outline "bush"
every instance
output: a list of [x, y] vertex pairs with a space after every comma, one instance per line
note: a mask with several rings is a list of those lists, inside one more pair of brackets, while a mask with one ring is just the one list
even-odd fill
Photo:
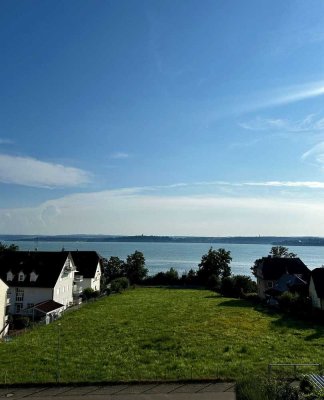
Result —
[[110, 285], [111, 285], [110, 287], [111, 291], [116, 293], [120, 293], [128, 288], [130, 284], [129, 280], [125, 277], [120, 277], [122, 278], [117, 278], [112, 281]]
[[85, 288], [83, 291], [82, 295], [83, 299], [88, 300], [88, 299], [95, 298], [99, 296], [99, 292], [94, 290], [93, 289], [89, 287], [90, 288]]
[[248, 276], [242, 275], [235, 275], [222, 279], [220, 289], [221, 294], [225, 296], [232, 297], [244, 297], [245, 294], [252, 293], [256, 292], [257, 287], [255, 282]]
[[184, 273], [181, 278], [181, 283], [185, 285], [193, 286], [197, 286], [199, 283], [198, 277], [196, 271], [192, 269], [191, 269], [187, 272], [189, 273]]
[[178, 273], [175, 269], [171, 267], [169, 271], [163, 272], [158, 272], [157, 274], [147, 278], [144, 282], [145, 284], [152, 285], [178, 285], [180, 281], [179, 282], [179, 277]]
[[237, 383], [236, 390], [237, 400], [299, 400], [303, 399], [303, 395], [299, 391], [297, 388], [293, 387], [287, 382], [282, 382], [274, 380], [262, 378], [256, 378], [252, 379], [248, 379], [241, 381]]

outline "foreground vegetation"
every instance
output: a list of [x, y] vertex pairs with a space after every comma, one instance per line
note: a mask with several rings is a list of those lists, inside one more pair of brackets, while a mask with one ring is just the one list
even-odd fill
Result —
[[62, 319], [50, 325], [38, 327], [11, 341], [0, 343], [0, 383], [40, 382], [90, 382], [132, 380], [181, 379], [200, 379], [204, 378], [237, 379], [248, 375], [266, 373], [268, 363], [309, 363], [322, 362], [324, 353], [323, 327], [315, 326], [267, 311], [252, 305], [246, 301], [221, 297], [210, 291], [185, 289], [137, 288], [98, 300], [66, 314]]

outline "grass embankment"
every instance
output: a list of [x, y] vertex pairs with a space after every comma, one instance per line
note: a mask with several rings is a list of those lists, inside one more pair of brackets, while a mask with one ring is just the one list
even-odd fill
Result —
[[61, 382], [95, 382], [104, 381], [207, 378], [237, 379], [244, 375], [265, 373], [269, 362], [303, 363], [322, 362], [324, 354], [323, 328], [259, 310], [243, 300], [222, 298], [209, 291], [195, 290], [138, 288], [119, 295], [114, 295], [84, 306], [79, 310], [68, 313], [59, 321], [50, 325], [39, 327], [9, 342], [0, 343], [0, 383], [40, 382], [55, 382], [58, 373]]

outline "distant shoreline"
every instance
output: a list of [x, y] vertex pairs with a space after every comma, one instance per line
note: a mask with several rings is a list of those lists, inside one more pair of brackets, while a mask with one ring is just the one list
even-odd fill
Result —
[[48, 242], [116, 242], [163, 243], [199, 243], [250, 244], [264, 244], [288, 246], [324, 246], [324, 238], [307, 236], [303, 237], [289, 237], [267, 236], [252, 236], [246, 237], [242, 236], [224, 237], [207, 237], [199, 236], [195, 237], [187, 236], [169, 236], [145, 235], [123, 236], [101, 235], [38, 235], [0, 235], [0, 241], [13, 241], [17, 242], [21, 241], [28, 242], [35, 242], [39, 241]]

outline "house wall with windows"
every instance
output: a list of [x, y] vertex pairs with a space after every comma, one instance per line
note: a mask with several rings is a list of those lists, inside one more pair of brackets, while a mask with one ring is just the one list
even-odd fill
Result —
[[56, 283], [53, 290], [53, 297], [50, 298], [53, 299], [53, 300], [67, 307], [67, 306], [72, 305], [73, 301], [74, 274], [75, 272], [74, 270], [68, 271], [63, 268], [59, 278]]
[[7, 299], [7, 293], [8, 287], [0, 278], [0, 338], [5, 335], [4, 334], [3, 330], [4, 328], [6, 323], [6, 319]]
[[53, 290], [50, 288], [42, 288], [20, 287], [10, 287], [9, 292], [10, 303], [9, 312], [11, 314], [21, 314], [21, 311], [38, 303], [47, 300], [51, 298]]
[[65, 306], [66, 307], [73, 304], [73, 285], [75, 270], [75, 266], [72, 258], [69, 252], [22, 252], [18, 251], [11, 254], [3, 254], [0, 258], [0, 277], [9, 286], [10, 306], [10, 314], [31, 314], [32, 310], [28, 311], [27, 309], [33, 307], [34, 305], [45, 301], [52, 300]]

